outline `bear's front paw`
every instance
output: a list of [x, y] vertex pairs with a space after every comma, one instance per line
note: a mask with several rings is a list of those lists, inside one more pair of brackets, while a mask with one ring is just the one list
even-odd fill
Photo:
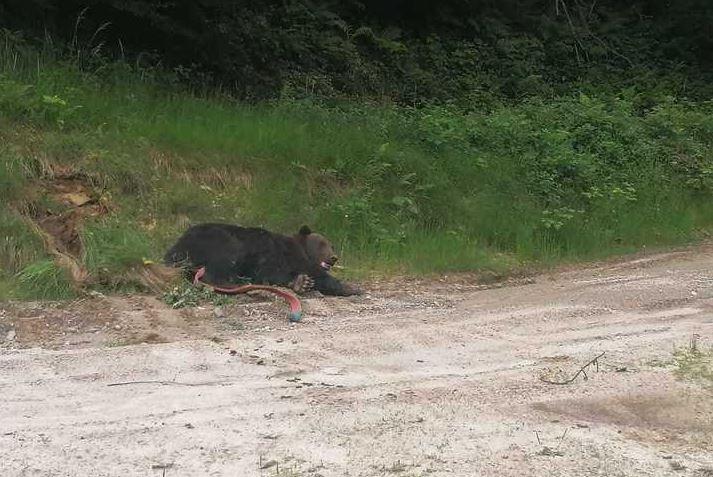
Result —
[[303, 294], [308, 292], [313, 289], [314, 285], [314, 280], [309, 276], [304, 274], [300, 274], [294, 280], [291, 287], [295, 292], [299, 294]]

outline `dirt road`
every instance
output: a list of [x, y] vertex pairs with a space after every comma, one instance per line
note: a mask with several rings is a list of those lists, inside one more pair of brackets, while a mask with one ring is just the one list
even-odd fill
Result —
[[[289, 326], [279, 303], [261, 302], [177, 312], [149, 298], [97, 298], [67, 305], [0, 305], [3, 342], [0, 355], [0, 476], [481, 476], [713, 476], [713, 391], [698, 382], [677, 379], [671, 359], [675, 347], [688, 347], [694, 336], [701, 347], [713, 342], [713, 246], [601, 265], [596, 268], [542, 275], [522, 284], [488, 289], [453, 278], [443, 282], [386, 284], [357, 299], [307, 299], [305, 322]], [[570, 385], [549, 384], [542, 381], [568, 378], [599, 353], [606, 353]]]

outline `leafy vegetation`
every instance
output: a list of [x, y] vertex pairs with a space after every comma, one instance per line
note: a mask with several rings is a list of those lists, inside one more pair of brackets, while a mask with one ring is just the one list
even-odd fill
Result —
[[641, 92], [668, 89], [679, 95], [711, 98], [713, 4], [707, 0], [637, 0], [625, 2], [614, 0], [438, 0], [304, 0], [226, 1], [206, 0], [162, 2], [143, 0], [26, 0], [0, 2], [0, 26], [65, 43], [70, 56], [83, 67], [105, 67], [99, 58], [102, 54], [131, 60], [143, 65], [158, 61], [173, 68], [176, 81], [188, 81], [201, 88], [209, 83], [251, 99], [286, 97], [375, 97], [414, 105], [433, 100], [452, 100], [469, 109], [526, 97], [547, 97], [579, 90], [584, 83], [614, 92], [630, 86]]
[[[130, 9], [145, 2], [98, 2], [94, 9], [50, 8], [54, 2], [35, 0], [27, 7], [45, 15], [48, 32], [70, 33], [68, 42], [31, 40], [32, 24], [23, 24], [25, 35], [3, 30], [0, 46], [0, 296], [62, 297], [71, 294], [66, 275], [51, 262], [24, 218], [49, 211], [56, 216], [69, 211], [53, 188], [63, 174], [102, 207], [82, 220], [80, 262], [92, 276], [93, 286], [114, 289], [137, 285], [129, 272], [148, 260], [156, 260], [188, 223], [216, 220], [263, 226], [290, 234], [305, 222], [329, 236], [341, 252], [346, 275], [363, 276], [372, 273], [423, 273], [474, 270], [503, 274], [524, 264], [590, 258], [694, 240], [710, 230], [713, 220], [713, 113], [707, 37], [696, 34], [675, 37], [689, 12], [662, 16], [663, 3], [616, 8], [612, 2], [589, 5], [573, 2], [547, 3], [546, 15], [532, 16], [542, 5], [531, 0], [485, 8], [481, 2], [446, 2], [435, 12], [415, 1], [400, 20], [376, 3], [268, 2], [226, 17], [222, 2], [193, 2], [217, 36], [205, 36], [198, 23], [182, 24], [173, 3]], [[138, 52], [152, 49], [168, 68], [145, 62]], [[708, 3], [689, 0], [684, 3], [709, 19]], [[131, 24], [137, 27], [132, 45], [120, 40]], [[652, 15], [638, 24], [632, 20], [644, 10]], [[229, 52], [210, 47], [223, 40]], [[14, 11], [8, 1], [0, 4], [8, 12]], [[111, 17], [111, 28], [98, 21]]]
[[175, 309], [189, 307], [197, 306], [201, 304], [208, 303], [218, 306], [225, 305], [231, 303], [231, 298], [227, 295], [223, 295], [217, 294], [207, 287], [199, 287], [191, 286], [187, 283], [174, 286], [169, 290], [164, 293], [162, 297], [165, 303]]

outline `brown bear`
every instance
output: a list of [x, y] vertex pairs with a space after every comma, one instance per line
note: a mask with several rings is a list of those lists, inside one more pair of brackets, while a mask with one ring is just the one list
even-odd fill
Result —
[[224, 286], [247, 280], [254, 283], [290, 287], [299, 294], [314, 289], [324, 294], [346, 296], [359, 294], [360, 290], [336, 280], [329, 272], [338, 259], [330, 242], [320, 234], [314, 233], [304, 225], [295, 236], [287, 236], [273, 233], [261, 228], [247, 228], [223, 223], [206, 223], [190, 227], [166, 253], [164, 261], [167, 265], [184, 266], [191, 274], [201, 267], [206, 269], [205, 281], [213, 285]]

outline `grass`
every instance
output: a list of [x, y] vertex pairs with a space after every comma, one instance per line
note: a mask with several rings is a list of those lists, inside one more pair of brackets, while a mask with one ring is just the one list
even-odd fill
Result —
[[70, 298], [75, 294], [72, 289], [66, 272], [60, 268], [50, 259], [44, 259], [28, 264], [17, 276], [19, 284], [19, 288], [22, 292], [21, 297], [39, 297], [47, 299], [66, 299]]
[[265, 227], [291, 234], [304, 222], [330, 237], [342, 254], [345, 275], [364, 278], [373, 273], [421, 274], [476, 270], [502, 274], [525, 265], [597, 258], [651, 246], [672, 245], [694, 240], [713, 226], [713, 106], [663, 98], [647, 111], [638, 110], [636, 98], [621, 95], [569, 96], [500, 107], [488, 113], [463, 112], [446, 106], [428, 106], [417, 110], [386, 105], [291, 102], [249, 105], [221, 97], [200, 97], [164, 83], [120, 63], [104, 63], [91, 73], [59, 60], [49, 51], [42, 52], [8, 40], [0, 48], [0, 241], [0, 299], [16, 296], [63, 297], [69, 290], [60, 271], [51, 268], [38, 239], [23, 224], [15, 211], [61, 207], [50, 199], [46, 187], [58, 167], [77, 172], [108, 207], [109, 214], [88, 219], [83, 227], [84, 263], [100, 288], [120, 289], [130, 285], [126, 272], [146, 259], [157, 260], [187, 224], [215, 220]]
[[713, 389], [713, 346], [703, 347], [697, 343], [696, 337], [694, 337], [689, 346], [679, 348], [675, 350], [673, 360], [675, 367], [675, 372], [680, 378], [700, 382], [704, 385]]

